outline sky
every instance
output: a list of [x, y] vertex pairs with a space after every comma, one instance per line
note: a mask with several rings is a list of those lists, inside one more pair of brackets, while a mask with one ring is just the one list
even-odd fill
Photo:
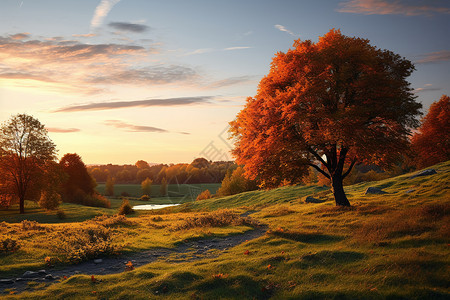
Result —
[[344, 35], [364, 38], [377, 48], [390, 50], [412, 61], [417, 69], [408, 79], [425, 111], [444, 94], [450, 95], [450, 1], [440, 0], [417, 1], [411, 0], [320, 0], [272, 0], [207, 0], [203, 1], [97, 0], [1, 0], [0, 5], [0, 121], [5, 123], [13, 114], [24, 113], [32, 115], [45, 125], [61, 156], [67, 153], [78, 153], [86, 164], [134, 164], [138, 159], [156, 163], [188, 163], [198, 156], [212, 160], [232, 160], [227, 130], [228, 124], [244, 106], [246, 97], [255, 96], [260, 79], [269, 72], [271, 60], [277, 52], [289, 50], [296, 39], [317, 41], [332, 28], [340, 29]]

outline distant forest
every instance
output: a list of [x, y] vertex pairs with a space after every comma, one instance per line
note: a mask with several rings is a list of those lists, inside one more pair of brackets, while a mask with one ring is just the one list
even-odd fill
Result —
[[133, 165], [115, 165], [111, 164], [103, 165], [95, 165], [87, 166], [89, 172], [98, 183], [106, 182], [107, 178], [112, 178], [116, 184], [137, 184], [149, 177], [155, 184], [159, 184], [165, 177], [169, 184], [184, 183], [221, 183], [227, 173], [237, 168], [236, 164], [231, 161], [217, 161], [215, 162], [209, 161], [204, 158], [196, 158], [192, 163], [166, 164], [149, 165], [146, 161], [140, 160]]

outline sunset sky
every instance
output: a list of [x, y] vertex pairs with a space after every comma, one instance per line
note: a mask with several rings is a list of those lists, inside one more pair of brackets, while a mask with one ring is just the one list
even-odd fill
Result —
[[259, 81], [268, 71], [274, 53], [288, 50], [296, 39], [316, 41], [332, 28], [340, 29], [344, 35], [366, 38], [379, 48], [391, 50], [414, 62], [417, 68], [409, 80], [425, 110], [443, 94], [450, 95], [450, 1], [406, 1], [357, 0], [347, 1], [292, 1], [234, 0], [218, 1], [76, 0], [71, 1], [17, 0], [1, 0], [0, 5], [0, 121], [5, 121], [18, 112], [31, 114], [45, 124], [62, 157], [66, 153], [78, 153], [86, 164], [132, 164], [141, 159], [154, 163], [189, 162], [200, 156], [213, 160], [231, 159], [225, 129], [245, 102], [246, 97], [255, 95]]

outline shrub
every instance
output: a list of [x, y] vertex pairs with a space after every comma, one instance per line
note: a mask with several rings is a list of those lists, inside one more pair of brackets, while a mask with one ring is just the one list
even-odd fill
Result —
[[61, 198], [60, 194], [55, 191], [42, 191], [40, 199], [38, 203], [40, 207], [45, 209], [48, 210], [54, 210], [59, 206], [61, 202]]
[[145, 201], [149, 201], [150, 200], [150, 196], [146, 195], [142, 195], [144, 196], [141, 196], [140, 200]]
[[204, 191], [199, 194], [196, 199], [197, 201], [199, 200], [203, 200], [212, 198], [212, 196], [209, 190], [208, 189]]
[[228, 172], [222, 182], [221, 187], [217, 191], [217, 195], [221, 196], [225, 196], [232, 195], [240, 193], [257, 189], [257, 186], [255, 181], [247, 179], [244, 174], [245, 170], [241, 167], [239, 167], [232, 172]]
[[9, 254], [14, 252], [18, 250], [20, 247], [19, 243], [16, 240], [9, 237], [3, 236], [4, 237], [0, 237], [0, 254]]
[[41, 226], [38, 222], [34, 221], [24, 220], [19, 224], [21, 224], [22, 230], [26, 231], [33, 230], [44, 230], [47, 228], [43, 226]]
[[121, 215], [126, 215], [134, 213], [134, 211], [130, 204], [129, 203], [128, 199], [123, 199], [123, 201], [119, 209], [118, 214]]
[[141, 187], [143, 195], [151, 195], [152, 181], [151, 179], [147, 178], [143, 181], [142, 180]]
[[59, 217], [57, 218], [61, 220], [66, 219], [66, 214], [64, 210], [60, 209], [58, 211], [57, 209], [56, 216]]

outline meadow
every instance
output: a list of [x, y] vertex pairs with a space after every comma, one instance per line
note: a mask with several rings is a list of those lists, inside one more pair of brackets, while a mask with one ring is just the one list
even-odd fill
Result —
[[[344, 187], [352, 207], [336, 207], [331, 193], [326, 187], [312, 186], [288, 186], [270, 190], [248, 192], [232, 196], [191, 202], [157, 211], [141, 211], [128, 217], [114, 215], [121, 201], [112, 199], [112, 208], [92, 208], [69, 204], [62, 204], [68, 218], [59, 222], [54, 214], [32, 209], [24, 216], [37, 222], [22, 220], [10, 212], [0, 211], [3, 242], [6, 237], [17, 240], [18, 249], [0, 254], [0, 279], [18, 276], [26, 270], [49, 269], [45, 257], [51, 257], [52, 268], [59, 269], [82, 260], [121, 254], [124, 260], [130, 254], [158, 247], [173, 248], [188, 241], [213, 239], [226, 236], [238, 236], [262, 225], [266, 233], [225, 250], [216, 250], [192, 261], [172, 254], [160, 257], [156, 261], [118, 274], [96, 276], [95, 283], [89, 274], [80, 274], [60, 279], [48, 287], [42, 282], [29, 282], [26, 290], [19, 294], [12, 288], [3, 289], [4, 299], [31, 299], [54, 298], [81, 299], [361, 299], [448, 299], [450, 295], [450, 250], [450, 161], [433, 166], [438, 174], [413, 178], [408, 174], [375, 182], [370, 182]], [[367, 187], [379, 187], [388, 193], [380, 195], [365, 195]], [[312, 195], [323, 203], [305, 203], [305, 198]], [[193, 250], [186, 254], [188, 258], [196, 252]], [[134, 204], [142, 201], [130, 200]]]

